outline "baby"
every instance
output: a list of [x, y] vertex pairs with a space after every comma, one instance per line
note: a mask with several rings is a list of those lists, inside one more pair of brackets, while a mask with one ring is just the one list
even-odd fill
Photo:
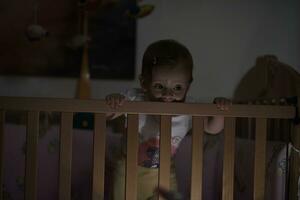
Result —
[[[114, 110], [123, 105], [124, 101], [147, 101], [170, 102], [188, 102], [191, 100], [187, 97], [187, 93], [193, 80], [193, 59], [188, 49], [183, 45], [173, 40], [161, 40], [151, 44], [146, 50], [143, 56], [142, 67], [142, 72], [139, 78], [141, 88], [130, 90], [124, 94], [111, 94], [106, 97], [107, 104]], [[138, 158], [138, 163], [139, 167], [138, 174], [138, 199], [144, 200], [155, 198], [154, 190], [157, 186], [157, 179], [159, 164], [159, 117], [151, 115], [139, 115], [139, 133], [140, 140]], [[173, 156], [181, 141], [191, 128], [191, 116], [183, 115], [172, 117], [172, 134], [171, 138], [172, 152]], [[124, 199], [125, 170], [124, 172], [125, 159], [118, 162], [115, 172], [114, 179], [114, 199]], [[210, 134], [217, 134], [224, 128], [224, 117], [218, 116], [205, 118], [204, 123], [204, 131]], [[227, 110], [232, 101], [224, 98], [215, 98], [214, 102], [219, 109], [223, 110]], [[174, 170], [171, 170], [171, 180], [170, 185], [172, 190], [176, 190], [176, 179]], [[107, 119], [115, 119], [123, 114], [118, 113], [111, 113], [107, 115]]]

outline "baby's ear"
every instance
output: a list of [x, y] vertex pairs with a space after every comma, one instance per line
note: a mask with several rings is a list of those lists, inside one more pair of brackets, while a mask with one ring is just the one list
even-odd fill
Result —
[[145, 78], [141, 75], [139, 75], [139, 79], [141, 88], [145, 91], [146, 91], [147, 85], [146, 87], [146, 82]]

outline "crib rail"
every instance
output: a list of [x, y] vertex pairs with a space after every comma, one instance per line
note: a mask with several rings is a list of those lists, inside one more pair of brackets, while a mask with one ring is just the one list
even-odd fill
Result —
[[[138, 141], [138, 113], [161, 115], [161, 124], [160, 131], [161, 135], [160, 146], [160, 157], [159, 186], [169, 189], [171, 148], [170, 140], [171, 136], [171, 115], [193, 115], [192, 144], [192, 166], [191, 189], [191, 199], [196, 200], [202, 199], [203, 140], [204, 130], [203, 126], [204, 122], [203, 116], [210, 116], [221, 115], [225, 116], [225, 130], [223, 174], [223, 200], [233, 200], [234, 180], [235, 129], [236, 117], [250, 117], [256, 119], [256, 129], [254, 179], [254, 199], [264, 199], [265, 181], [265, 172], [266, 136], [267, 118], [294, 119], [297, 110], [292, 106], [243, 105], [232, 105], [229, 111], [221, 111], [217, 109], [215, 105], [210, 104], [145, 102], [127, 102], [116, 112], [128, 113], [126, 180], [125, 198], [129, 200], [136, 199], [137, 193], [137, 163]], [[2, 172], [3, 164], [3, 151], [5, 111], [10, 110], [17, 110], [28, 111], [27, 139], [26, 150], [25, 200], [35, 200], [37, 196], [37, 151], [39, 116], [39, 111], [54, 111], [61, 112], [60, 154], [59, 175], [59, 200], [71, 200], [71, 173], [73, 112], [90, 112], [95, 114], [93, 165], [93, 200], [98, 200], [103, 199], [104, 191], [105, 138], [106, 122], [105, 113], [117, 111], [110, 108], [101, 100], [81, 100], [67, 99], [0, 97], [0, 128], [1, 160], [0, 183], [2, 183], [3, 176]]]
[[37, 177], [37, 158], [38, 152], [37, 147], [38, 143], [39, 125], [39, 112], [35, 111], [29, 111], [28, 113], [27, 134], [26, 143], [27, 141], [26, 148], [26, 163], [25, 176], [27, 177], [25, 180], [26, 193], [25, 194], [25, 199], [36, 199]]
[[[72, 147], [72, 135], [73, 113], [69, 112], [70, 113], [64, 112], [63, 112], [61, 116], [60, 139], [60, 149], [59, 160], [60, 158], [59, 165], [59, 199], [71, 199], [71, 179]], [[25, 176], [25, 178], [29, 178], [27, 177]]]
[[92, 199], [95, 200], [103, 199], [104, 197], [104, 185], [105, 167], [105, 143], [106, 139], [104, 134], [106, 130], [106, 118], [105, 114], [95, 114], [95, 125], [94, 129], [93, 148], [93, 189], [92, 187], [93, 194]]
[[[287, 142], [289, 139], [289, 135], [285, 134], [290, 128], [291, 123], [288, 120], [284, 119], [269, 119], [268, 121], [267, 132], [267, 136], [268, 140], [277, 141]], [[238, 104], [255, 105], [294, 105], [294, 107], [297, 103], [297, 96], [293, 96], [291, 97], [286, 97], [268, 98], [240, 100], [236, 99], [233, 101]], [[255, 119], [247, 118], [240, 118], [237, 122], [238, 132], [237, 130], [238, 137], [250, 139], [254, 139], [255, 133]]]
[[[283, 106], [261, 105], [235, 105], [231, 106], [230, 111], [222, 111], [217, 109], [215, 105], [211, 104], [189, 103], [180, 103], [182, 104], [174, 103], [152, 102], [125, 102], [123, 106], [117, 110], [120, 113], [137, 114], [141, 113], [155, 115], [181, 115], [204, 116], [209, 116], [222, 115], [226, 117], [239, 117], [262, 118], [271, 118], [290, 119], [295, 117], [295, 108], [292, 106]], [[104, 100], [89, 100], [69, 99], [47, 98], [37, 98], [21, 97], [17, 98], [13, 97], [0, 97], [0, 109], [3, 110], [36, 111], [46, 111], [69, 112], [78, 112], [101, 113], [117, 112], [116, 111], [107, 106]]]

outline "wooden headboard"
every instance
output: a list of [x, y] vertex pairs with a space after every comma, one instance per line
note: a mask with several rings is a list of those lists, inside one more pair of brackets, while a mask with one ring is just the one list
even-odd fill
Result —
[[[265, 55], [257, 58], [256, 61], [255, 66], [251, 68], [241, 80], [235, 90], [233, 99], [236, 103], [243, 104], [270, 105], [290, 105], [297, 104], [292, 98], [300, 95], [300, 74], [290, 66], [278, 60], [277, 56], [271, 55]], [[272, 120], [274, 119], [268, 121], [268, 139], [271, 140], [288, 141], [289, 137], [288, 133], [290, 128], [288, 120]], [[237, 132], [238, 136], [244, 138], [252, 138], [253, 140], [255, 127], [253, 119], [239, 119], [237, 122], [238, 131]]]

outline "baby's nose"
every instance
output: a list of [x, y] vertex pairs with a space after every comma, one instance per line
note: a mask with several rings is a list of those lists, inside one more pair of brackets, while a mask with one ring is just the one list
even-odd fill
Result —
[[167, 88], [163, 91], [163, 95], [166, 96], [173, 96], [174, 94], [173, 90], [168, 88]]

